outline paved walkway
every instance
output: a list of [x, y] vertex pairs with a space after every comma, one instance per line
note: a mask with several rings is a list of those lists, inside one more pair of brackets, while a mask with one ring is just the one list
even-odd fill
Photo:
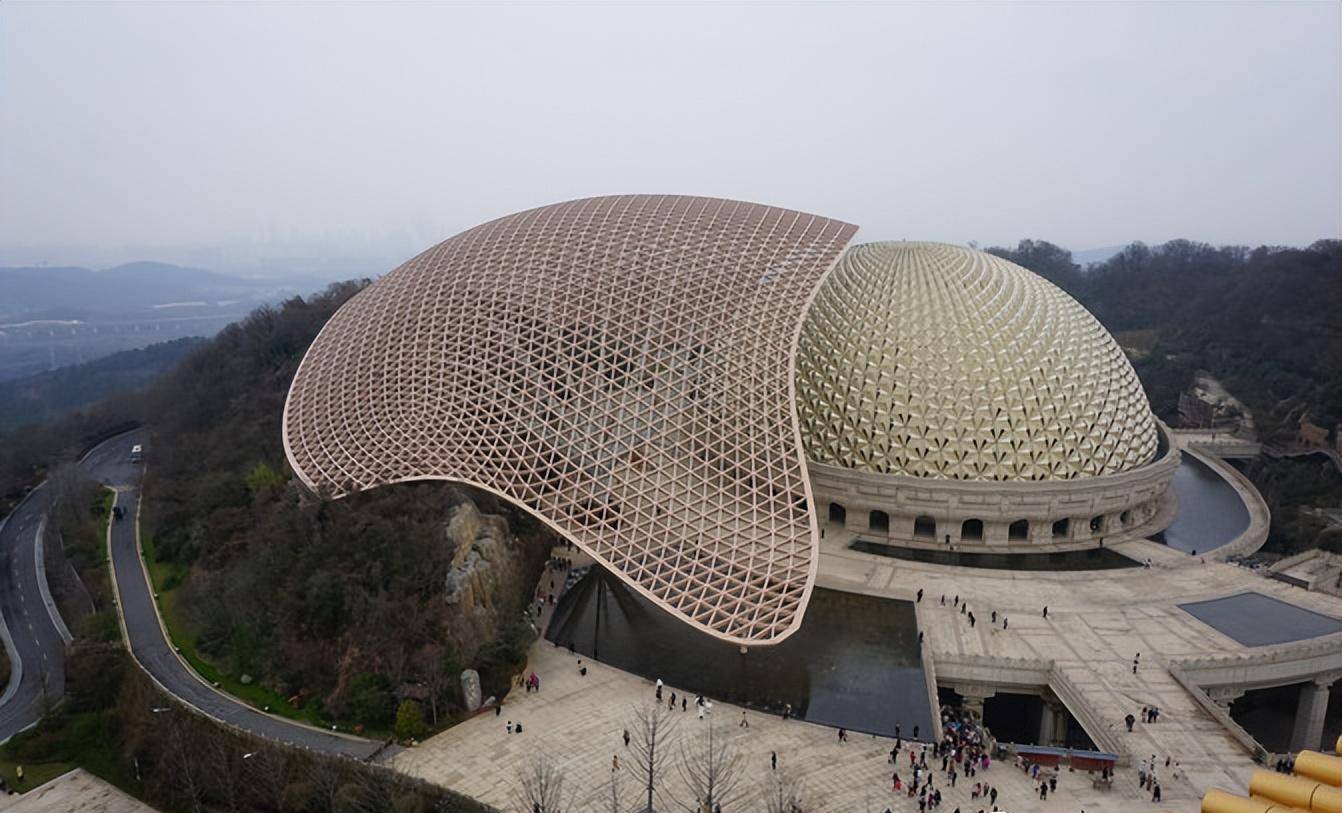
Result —
[[[115, 505], [126, 509], [126, 519], [111, 523], [109, 538], [113, 581], [124, 633], [132, 656], [160, 687], [184, 704], [221, 723], [266, 739], [333, 754], [366, 760], [386, 750], [380, 742], [325, 731], [264, 712], [209, 686], [170, 646], [149, 587], [139, 542], [139, 494], [140, 466], [98, 472], [102, 483], [117, 490]], [[147, 445], [145, 437], [133, 434], [121, 436], [119, 460], [128, 460], [133, 441]]]
[[[630, 769], [631, 757], [620, 739], [629, 711], [655, 695], [651, 682], [589, 660], [587, 676], [579, 676], [576, 657], [543, 641], [532, 650], [532, 665], [542, 678], [542, 691], [531, 694], [515, 692], [505, 702], [501, 716], [490, 713], [470, 719], [391, 759], [391, 767], [436, 782], [505, 810], [527, 813], [516, 797], [519, 769], [533, 755], [547, 755], [564, 771], [566, 786], [577, 794], [575, 811], [608, 810], [612, 755], [621, 757], [618, 779], [625, 811], [634, 807], [640, 785]], [[743, 757], [745, 798], [723, 808], [728, 813], [765, 810], [759, 795], [776, 775], [770, 768], [770, 751], [779, 753], [779, 773], [800, 780], [807, 811], [879, 813], [888, 805], [900, 813], [917, 810], [916, 800], [891, 793], [890, 739], [853, 734], [847, 744], [838, 743], [835, 729], [749, 711], [749, 729], [740, 728], [741, 708], [715, 702], [710, 720], [698, 720], [691, 700], [690, 711], [678, 715], [677, 732], [682, 741], [713, 725], [730, 738]], [[1160, 810], [1140, 796], [1134, 776], [1123, 775], [1112, 791], [1093, 792], [1088, 775], [1062, 773], [1057, 794], [1040, 804], [1030, 778], [1010, 764], [998, 764], [975, 777], [999, 788], [998, 807], [1008, 810], [1035, 809], [1039, 805], [1072, 812], [1083, 798], [1086, 811]], [[942, 811], [989, 809], [987, 802], [970, 799], [973, 782], [962, 779], [951, 789], [934, 772], [943, 793]], [[676, 767], [680, 746], [667, 766], [667, 792], [684, 798], [686, 789]], [[505, 728], [508, 722], [523, 722], [523, 734], [507, 734]], [[672, 800], [663, 798], [658, 810], [680, 810]], [[898, 769], [905, 782], [911, 775], [906, 762]]]
[[37, 788], [20, 795], [0, 795], [0, 809], [8, 813], [155, 813], [155, 809], [143, 803], [97, 777], [81, 769], [75, 769]]
[[[1161, 766], [1167, 756], [1180, 762], [1188, 778], [1181, 780], [1161, 769], [1164, 809], [1193, 811], [1207, 788], [1243, 789], [1254, 766], [1248, 754], [1175, 682], [1163, 665], [1183, 658], [1251, 651], [1175, 607], [1176, 603], [1255, 590], [1319, 612], [1342, 616], [1342, 600], [1262, 578], [1238, 566], [1193, 558], [1145, 540], [1121, 543], [1124, 554], [1152, 561], [1153, 567], [1091, 573], [1036, 573], [940, 567], [847, 551], [841, 534], [827, 533], [818, 582], [823, 586], [909, 599], [923, 587], [922, 621], [933, 656], [982, 655], [1049, 660], [1078, 689], [1094, 714], [1121, 737], [1135, 763], [1154, 755]], [[623, 752], [619, 737], [630, 709], [653, 694], [649, 681], [590, 661], [587, 678], [578, 677], [576, 658], [542, 641], [534, 648], [531, 663], [544, 682], [541, 694], [510, 694], [501, 717], [474, 718], [392, 759], [392, 766], [511, 810], [518, 768], [532, 754], [548, 754], [562, 765], [571, 785], [596, 798], [609, 783], [611, 756]], [[833, 729], [751, 713], [751, 728], [739, 730], [740, 709], [719, 703], [713, 716], [746, 755], [752, 794], [768, 786], [768, 752], [778, 751], [782, 765], [802, 780], [809, 800], [827, 810], [912, 810], [911, 799], [894, 800], [889, 789], [888, 740], [861, 736], [839, 746]], [[1092, 811], [1157, 810], [1137, 787], [1135, 768], [1121, 770], [1114, 790], [1097, 792], [1083, 775], [1063, 774], [1059, 792], [1043, 806]], [[1009, 766], [997, 766], [989, 779], [1001, 789], [1000, 808], [1039, 807], [1031, 781]], [[1123, 717], [1147, 704], [1162, 707], [1161, 722], [1123, 733]], [[947, 790], [943, 810], [979, 810], [965, 783]], [[981, 622], [972, 630], [952, 604], [955, 594], [967, 599]], [[524, 722], [524, 734], [505, 734], [508, 720]], [[703, 726], [690, 712], [682, 725], [687, 732]], [[624, 777], [625, 794], [633, 794], [637, 781]], [[1142, 655], [1136, 675], [1131, 664], [1138, 651]], [[669, 777], [670, 788], [683, 787], [678, 777]], [[993, 609], [1000, 613], [997, 626], [989, 622]], [[948, 597], [945, 609], [938, 603], [943, 590]]]

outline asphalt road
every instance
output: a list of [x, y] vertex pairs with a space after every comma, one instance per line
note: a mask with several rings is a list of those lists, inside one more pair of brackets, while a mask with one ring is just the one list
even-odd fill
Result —
[[[0, 607], [9, 641], [6, 649], [11, 661], [11, 681], [0, 697], [0, 742], [38, 722], [47, 704], [44, 697], [54, 705], [64, 694], [65, 630], [39, 575], [37, 551], [44, 520], [50, 504], [50, 488], [43, 482], [0, 525]], [[97, 478], [122, 479], [132, 483], [137, 475], [136, 468], [128, 462], [129, 448], [145, 435], [141, 430], [112, 439], [95, 447], [79, 463], [81, 470]]]
[[53, 703], [63, 695], [65, 642], [45, 606], [37, 577], [35, 548], [39, 531], [49, 503], [49, 489], [44, 484], [29, 495], [0, 527], [0, 607], [8, 639], [6, 649], [11, 661], [11, 679], [0, 698], [0, 742], [39, 721], [44, 709], [43, 690]]
[[125, 518], [112, 524], [111, 544], [116, 583], [130, 648], [137, 661], [161, 685], [180, 700], [213, 718], [260, 737], [314, 750], [366, 760], [382, 749], [382, 743], [359, 738], [341, 736], [271, 716], [213, 689], [183, 663], [171, 649], [160, 625], [140, 557], [136, 537], [136, 519], [140, 497], [138, 487], [140, 467], [129, 464], [129, 451], [135, 443], [144, 443], [146, 459], [152, 458], [152, 450], [140, 434], [132, 433], [110, 441], [105, 463], [95, 464], [95, 473], [104, 483], [117, 489], [117, 505], [125, 509]]

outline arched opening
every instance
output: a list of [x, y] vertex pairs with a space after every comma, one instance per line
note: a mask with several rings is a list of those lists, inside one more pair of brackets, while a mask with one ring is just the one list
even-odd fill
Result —
[[1052, 525], [1052, 535], [1054, 539], [1065, 539], [1068, 535], [1070, 527], [1070, 520], [1067, 518], [1056, 520]]
[[835, 502], [831, 502], [828, 507], [828, 516], [829, 522], [842, 525], [846, 523], [846, 511], [843, 506]]
[[979, 519], [967, 519], [962, 523], [961, 536], [961, 540], [974, 541], [981, 541], [983, 538], [983, 522]]
[[1132, 519], [1131, 512], [1126, 510], [1120, 514], [1120, 523], [1121, 527], [1126, 528], [1130, 527]]
[[936, 522], [932, 516], [922, 515], [916, 518], [914, 522], [914, 536], [918, 538], [935, 539], [937, 531]]
[[1089, 523], [1089, 529], [1092, 534], [1102, 531], [1104, 523], [1104, 519], [1103, 515], [1092, 517]]
[[869, 529], [873, 531], [888, 533], [889, 529], [889, 515], [885, 512], [877, 510], [872, 510], [869, 515]]
[[1010, 523], [1008, 530], [1008, 537], [1009, 541], [1024, 541], [1028, 539], [1029, 535], [1029, 522], [1025, 519], [1021, 519]]

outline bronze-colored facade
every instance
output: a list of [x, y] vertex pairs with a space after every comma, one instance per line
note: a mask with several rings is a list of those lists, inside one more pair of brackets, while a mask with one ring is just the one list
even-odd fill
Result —
[[285, 449], [298, 476], [317, 492], [335, 497], [395, 482], [436, 479], [467, 483], [497, 493], [535, 514], [659, 605], [705, 632], [739, 644], [777, 643], [797, 628], [814, 582], [819, 540], [798, 427], [793, 369], [801, 323], [817, 287], [857, 230], [853, 225], [779, 208], [708, 198], [638, 195], [577, 200], [510, 215], [463, 232], [405, 263], [348, 302], [328, 323], [307, 353], [291, 388], [284, 416]]

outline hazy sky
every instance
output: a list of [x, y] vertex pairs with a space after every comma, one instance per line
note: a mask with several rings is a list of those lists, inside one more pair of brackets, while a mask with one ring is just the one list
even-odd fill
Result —
[[1038, 236], [1076, 249], [1182, 236], [1214, 242], [1300, 244], [1342, 232], [1342, 3], [767, 4], [436, 5], [24, 3], [0, 3], [0, 244], [180, 244], [248, 241], [397, 239], [419, 248], [497, 215], [574, 197], [623, 192], [694, 193], [783, 205], [856, 222], [862, 240], [910, 238], [1000, 243]]

